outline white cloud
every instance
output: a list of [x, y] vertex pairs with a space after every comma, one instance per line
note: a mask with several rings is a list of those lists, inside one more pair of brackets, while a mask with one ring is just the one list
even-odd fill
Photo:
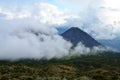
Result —
[[[66, 41], [61, 37], [59, 35], [55, 34], [56, 32], [56, 31], [50, 28], [39, 28], [39, 27], [35, 29], [36, 28], [30, 27], [20, 27], [22, 28], [12, 29], [12, 31], [8, 32], [8, 31], [4, 33], [0, 34], [0, 59], [10, 59], [12, 60], [24, 58], [31, 58], [38, 59], [45, 58], [50, 59], [54, 57], [60, 58], [69, 54], [69, 50], [72, 45], [70, 45], [72, 44]], [[54, 34], [51, 34], [52, 33]]]
[[0, 9], [0, 13], [1, 17], [0, 18], [11, 19], [13, 19], [15, 15], [12, 13], [7, 11], [3, 11], [3, 9]]
[[38, 15], [35, 15], [35, 18], [39, 20], [40, 20], [40, 22], [47, 24], [52, 24], [59, 25], [67, 23], [67, 20], [77, 18], [79, 18], [79, 16], [68, 12], [69, 11], [60, 11], [57, 6], [51, 4], [45, 3], [39, 3], [38, 5], [37, 3], [38, 10], [39, 11], [35, 13]]
[[[120, 23], [119, 25], [120, 19], [120, 14], [119, 16], [120, 12], [120, 1], [118, 0], [95, 0], [97, 1], [91, 0], [74, 0], [70, 1], [66, 0], [65, 3], [64, 2], [63, 0], [58, 0], [63, 4], [67, 4], [70, 6], [75, 5], [72, 7], [76, 8], [77, 12], [80, 13], [80, 20], [79, 20], [72, 24], [79, 26], [80, 24], [80, 29], [81, 28], [90, 34], [92, 34], [93, 37], [97, 39], [113, 39], [117, 37], [116, 34], [120, 32]], [[83, 25], [82, 27], [81, 25], [82, 23]]]
[[99, 23], [97, 24], [93, 24], [89, 25], [92, 27], [85, 28], [85, 31], [89, 33], [94, 37], [96, 37], [94, 38], [98, 40], [103, 39], [105, 40], [112, 39], [116, 38], [115, 32], [116, 33], [113, 28], [113, 26], [109, 24], [107, 25], [103, 23]]
[[90, 53], [91, 49], [87, 47], [85, 47], [85, 45], [80, 42], [81, 43], [77, 43], [79, 44], [73, 49], [71, 53], [74, 55], [74, 54], [81, 55], [82, 54], [86, 54]]
[[94, 55], [99, 52], [110, 51], [112, 51], [112, 49], [108, 47], [104, 48], [106, 47], [100, 46], [95, 46], [92, 48], [87, 47], [83, 44], [80, 42], [80, 44], [79, 42], [75, 48], [71, 50], [70, 55], [74, 56], [78, 55], [76, 56], [87, 55]]
[[4, 15], [1, 17], [7, 20], [19, 19], [31, 17], [29, 16], [31, 15], [28, 11], [24, 10], [20, 11], [22, 12], [13, 12], [1, 9], [0, 12], [1, 15]]
[[[55, 57], [59, 58], [64, 56], [69, 55], [69, 52], [72, 45], [57, 34], [57, 30], [53, 27], [50, 26], [60, 26], [64, 24], [67, 24], [71, 26], [74, 25], [74, 26], [78, 26], [85, 23], [85, 24], [89, 24], [83, 27], [88, 33], [92, 33], [93, 36], [97, 39], [110, 39], [114, 37], [114, 36], [115, 35], [111, 36], [111, 30], [112, 30], [111, 26], [106, 26], [106, 24], [100, 23], [102, 22], [104, 18], [99, 22], [98, 16], [99, 10], [97, 10], [100, 6], [98, 0], [94, 1], [95, 0], [70, 0], [72, 1], [66, 0], [65, 3], [59, 3], [63, 4], [65, 8], [60, 10], [60, 6], [54, 5], [49, 3], [45, 3], [41, 2], [36, 4], [34, 2], [33, 5], [29, 5], [18, 8], [13, 7], [13, 11], [12, 9], [4, 8], [0, 8], [0, 26], [1, 24], [0, 31], [0, 59], [14, 59], [27, 58], [31, 58], [40, 59], [44, 57], [48, 59]], [[90, 49], [85, 47], [84, 45], [80, 43], [73, 51], [73, 53], [80, 54], [89, 53], [87, 52], [91, 51]], [[63, 2], [65, 2], [63, 0], [59, 0], [58, 3], [62, 1]], [[117, 31], [113, 30], [113, 34]], [[71, 10], [67, 8], [72, 8]], [[102, 13], [100, 13], [101, 17]], [[100, 48], [96, 48], [94, 49], [98, 49]], [[68, 11], [70, 10], [71, 12]]]
[[65, 24], [69, 21], [68, 20], [72, 19], [76, 19], [80, 17], [76, 14], [72, 13], [69, 13], [71, 12], [65, 10], [61, 11], [59, 10], [57, 6], [47, 3], [44, 3], [40, 2], [42, 3], [37, 3], [33, 4], [32, 9], [30, 5], [30, 7], [31, 9], [23, 8], [21, 9], [17, 12], [13, 12], [9, 10], [6, 10], [0, 9], [0, 14], [5, 16], [2, 17], [6, 19], [6, 20], [10, 20], [19, 19], [17, 20], [27, 18], [31, 18], [35, 20], [37, 20], [42, 23], [44, 24], [53, 25], [60, 25]]
[[114, 8], [117, 9], [115, 8], [119, 9], [120, 7], [119, 3], [120, 5], [120, 0], [104, 0], [104, 4], [105, 2], [104, 7], [109, 7]]
[[119, 25], [120, 19], [120, 14], [119, 16], [120, 12], [120, 4], [119, 6], [120, 2], [119, 0], [104, 0], [105, 3], [104, 4], [102, 8], [101, 6], [99, 13], [98, 12], [98, 17], [102, 23], [104, 23], [106, 25], [112, 25], [113, 29], [112, 27], [112, 33], [113, 31], [115, 35], [116, 34], [120, 32], [120, 23]]
[[[72, 1], [66, 0], [54, 0], [57, 2], [53, 3], [56, 5], [54, 5], [51, 3], [43, 2], [33, 3], [33, 5], [25, 5], [19, 8], [17, 8], [13, 7], [13, 11], [12, 9], [4, 8], [1, 7], [0, 10], [0, 20], [6, 19], [4, 21], [4, 22], [8, 20], [10, 24], [15, 21], [16, 25], [23, 25], [22, 23], [26, 24], [28, 27], [30, 22], [32, 25], [37, 24], [37, 26], [43, 24], [49, 26], [60, 26], [64, 25], [77, 26], [91, 34], [97, 39], [111, 39], [115, 38], [115, 34], [119, 33], [120, 31], [119, 21], [120, 21], [119, 16], [120, 18], [120, 7], [118, 4], [120, 3], [119, 0], [94, 0], [70, 0]], [[112, 25], [112, 30], [111, 32], [111, 27], [106, 27], [106, 25]], [[2, 20], [1, 22], [3, 22]], [[1, 25], [3, 25], [2, 23]], [[17, 24], [18, 23], [20, 24]], [[82, 26], [83, 25], [85, 26]], [[93, 32], [95, 33], [92, 33]], [[112, 34], [114, 35], [111, 35]]]

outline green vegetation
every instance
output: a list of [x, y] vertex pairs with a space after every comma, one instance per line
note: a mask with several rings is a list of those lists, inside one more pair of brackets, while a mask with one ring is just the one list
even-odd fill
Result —
[[1, 60], [0, 63], [0, 80], [120, 80], [120, 55], [119, 53], [105, 52], [103, 53], [105, 54], [100, 53], [96, 55], [82, 55], [77, 57], [73, 56], [68, 58], [69, 57], [67, 57], [60, 59], [53, 59], [49, 60], [43, 59], [39, 60], [29, 59], [22, 59], [17, 61], [13, 61]]

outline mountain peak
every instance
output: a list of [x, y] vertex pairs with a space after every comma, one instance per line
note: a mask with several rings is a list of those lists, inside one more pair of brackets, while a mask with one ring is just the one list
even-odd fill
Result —
[[76, 27], [72, 27], [66, 31], [62, 34], [61, 35], [62, 37], [68, 41], [69, 41], [74, 45], [72, 46], [76, 46], [79, 42], [81, 42], [87, 47], [92, 47], [102, 45], [99, 43], [87, 33], [80, 29], [81, 28]]
[[80, 30], [80, 28], [76, 27], [72, 27], [69, 29]]
[[67, 30], [69, 31], [82, 31], [80, 28], [76, 27], [71, 27], [71, 28]]

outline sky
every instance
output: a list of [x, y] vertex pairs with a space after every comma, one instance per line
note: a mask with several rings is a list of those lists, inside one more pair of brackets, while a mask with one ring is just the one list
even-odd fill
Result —
[[80, 28], [88, 33], [96, 39], [100, 40], [103, 39], [109, 40], [110, 39], [118, 38], [118, 37], [120, 33], [120, 10], [120, 1], [118, 0], [13, 0], [0, 0], [0, 29], [2, 30], [3, 27], [18, 26], [23, 26], [23, 24], [27, 26], [32, 26], [30, 25], [36, 24], [37, 26], [43, 24], [41, 25], [45, 25], [48, 27], [57, 27], [64, 28], [65, 26], [70, 27], [75, 26]]
[[[0, 0], [0, 59], [12, 59], [29, 58], [33, 58], [38, 59], [45, 58], [50, 59], [54, 57], [60, 58], [64, 56], [68, 55], [72, 52], [73, 53], [82, 54], [86, 52], [87, 53], [91, 51], [90, 49], [85, 47], [82, 43], [78, 44], [74, 50], [70, 50], [72, 45], [69, 41], [64, 40], [59, 34], [58, 28], [62, 30], [67, 29], [71, 27], [78, 27], [83, 30], [89, 34], [94, 38], [97, 40], [112, 40], [118, 38], [120, 38], [120, 14], [120, 5], [119, 7], [120, 1], [118, 0]], [[98, 47], [94, 47], [92, 51], [105, 50]]]

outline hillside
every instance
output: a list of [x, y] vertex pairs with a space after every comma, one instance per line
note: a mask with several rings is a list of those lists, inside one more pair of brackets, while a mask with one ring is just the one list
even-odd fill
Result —
[[64, 57], [66, 58], [58, 59], [53, 59], [49, 60], [43, 59], [42, 60], [26, 59], [15, 61], [10, 61], [4, 60], [0, 61], [0, 80], [65, 80], [63, 79], [68, 80], [120, 80], [120, 54], [118, 53], [104, 52], [104, 54], [102, 53], [100, 53], [96, 55], [84, 55], [76, 57], [74, 56], [70, 58]]

